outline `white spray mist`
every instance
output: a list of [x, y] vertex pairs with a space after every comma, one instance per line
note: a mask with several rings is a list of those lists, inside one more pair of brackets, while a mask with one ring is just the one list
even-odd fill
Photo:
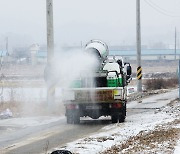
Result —
[[54, 75], [55, 75], [54, 79], [55, 79], [57, 84], [62, 88], [69, 88], [73, 81], [82, 76], [90, 78], [94, 75], [91, 75], [95, 72], [98, 66], [98, 60], [95, 55], [89, 54], [85, 52], [81, 51], [68, 51], [70, 52], [65, 52], [57, 54], [54, 60]]

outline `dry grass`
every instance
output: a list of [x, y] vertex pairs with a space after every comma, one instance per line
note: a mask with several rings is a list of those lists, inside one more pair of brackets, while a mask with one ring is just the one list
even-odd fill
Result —
[[156, 129], [152, 131], [141, 131], [137, 136], [133, 136], [131, 137], [125, 142], [119, 145], [112, 146], [111, 148], [103, 152], [102, 154], [108, 153], [109, 154], [128, 153], [133, 153], [137, 154], [142, 153], [148, 153], [148, 154], [161, 152], [163, 153], [172, 154], [174, 150], [174, 146], [175, 146], [179, 137], [180, 131], [180, 129], [178, 128], [172, 127], [172, 125], [175, 125], [180, 123], [180, 121], [178, 120], [176, 120], [172, 122], [160, 127], [156, 127]]
[[145, 85], [146, 90], [150, 90], [165, 89], [172, 88], [177, 86], [178, 84], [178, 80], [177, 78], [165, 79], [159, 78], [157, 79], [150, 79], [146, 80]]
[[21, 102], [17, 102], [13, 101], [14, 102], [1, 102], [0, 105], [0, 112], [1, 112], [7, 109], [7, 108], [11, 110], [11, 112], [15, 113], [15, 116], [18, 116], [20, 112], [20, 110]]

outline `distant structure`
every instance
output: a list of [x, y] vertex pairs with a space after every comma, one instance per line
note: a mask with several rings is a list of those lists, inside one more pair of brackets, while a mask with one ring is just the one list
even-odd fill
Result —
[[34, 44], [32, 45], [31, 45], [29, 49], [31, 56], [31, 63], [32, 65], [36, 65], [37, 63], [37, 54], [40, 48], [39, 44]]
[[34, 65], [41, 64], [42, 63], [46, 63], [47, 61], [47, 49], [40, 47], [40, 45], [38, 44], [32, 44], [29, 49], [31, 57], [31, 64]]
[[6, 62], [7, 56], [8, 56], [8, 52], [5, 50], [0, 50], [0, 56], [1, 62]]

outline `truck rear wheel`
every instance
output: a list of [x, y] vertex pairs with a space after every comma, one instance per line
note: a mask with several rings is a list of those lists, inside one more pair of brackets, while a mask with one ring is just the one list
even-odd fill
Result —
[[119, 118], [119, 123], [121, 123], [125, 121], [125, 116], [124, 115], [120, 115]]
[[117, 115], [112, 115], [111, 118], [112, 123], [117, 123], [119, 118], [119, 116]]
[[71, 112], [70, 110], [66, 116], [68, 117], [66, 117], [67, 119], [67, 123], [70, 124], [79, 124], [80, 122], [80, 116], [78, 111], [76, 111], [72, 110]]
[[121, 123], [125, 121], [125, 116], [123, 115], [112, 115], [111, 118], [112, 123], [117, 123], [117, 122]]
[[75, 124], [79, 124], [80, 122], [80, 117], [79, 113], [74, 113], [73, 118], [74, 125]]
[[67, 124], [73, 124], [73, 118], [72, 114], [68, 114], [66, 118], [67, 118]]
[[126, 103], [124, 107], [123, 108], [121, 116], [120, 114], [119, 117], [119, 122], [121, 123], [125, 121], [126, 115]]

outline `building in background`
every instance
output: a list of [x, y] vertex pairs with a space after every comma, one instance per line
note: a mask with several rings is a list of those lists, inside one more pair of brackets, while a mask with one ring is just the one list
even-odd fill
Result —
[[30, 55], [31, 60], [31, 64], [34, 65], [45, 63], [47, 62], [47, 48], [46, 50], [43, 46], [42, 49], [39, 44], [34, 44], [30, 46], [29, 50], [31, 57]]

